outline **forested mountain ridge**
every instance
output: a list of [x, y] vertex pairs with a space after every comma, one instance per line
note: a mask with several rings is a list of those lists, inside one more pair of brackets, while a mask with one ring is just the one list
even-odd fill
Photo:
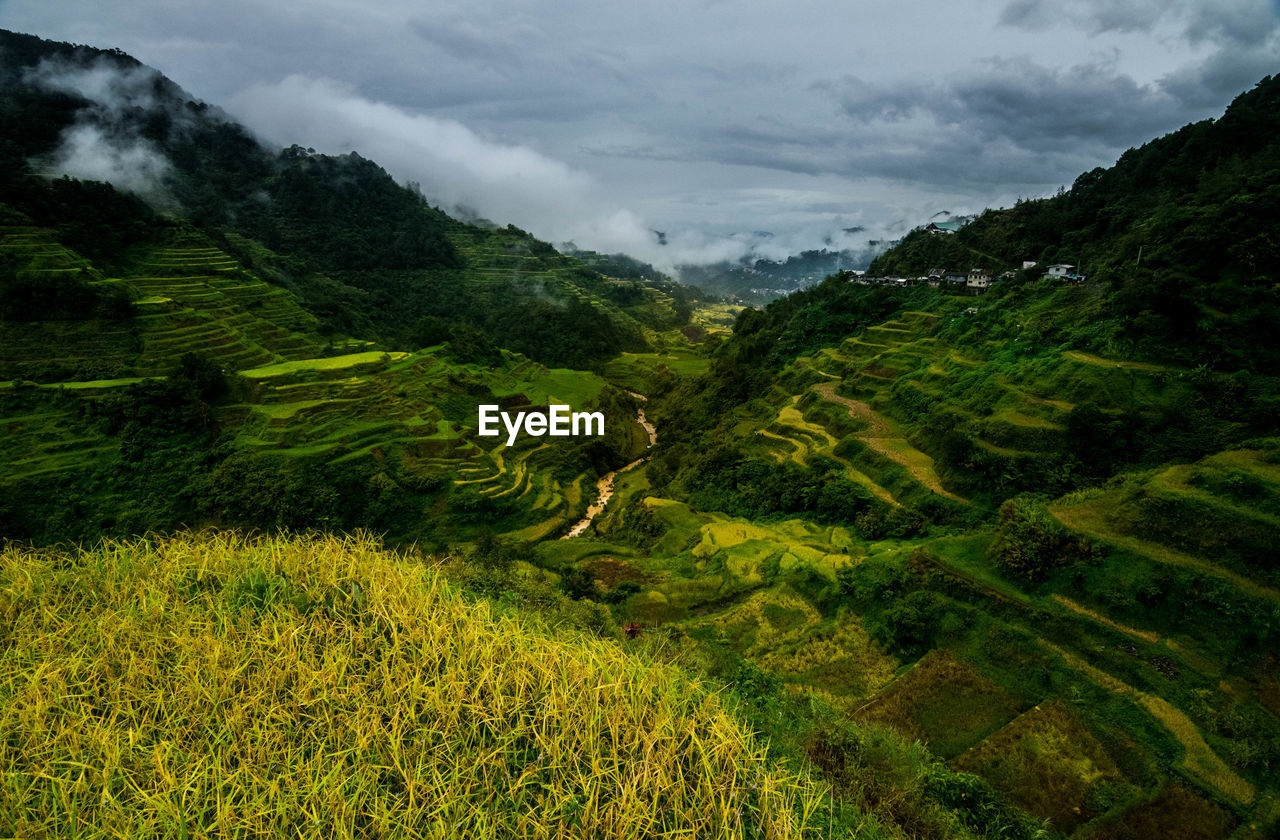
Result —
[[[995, 287], [1016, 288], [1042, 275], [1050, 264], [1068, 264], [1085, 277], [1099, 303], [1077, 317], [1037, 317], [1038, 325], [1050, 342], [1072, 341], [1084, 349], [1193, 366], [1204, 364], [1216, 369], [1280, 373], [1280, 344], [1273, 326], [1280, 320], [1280, 295], [1275, 280], [1280, 251], [1274, 220], [1280, 217], [1280, 77], [1267, 77], [1234, 100], [1219, 119], [1196, 122], [1124, 153], [1114, 166], [1080, 174], [1070, 189], [1050, 198], [1022, 201], [1010, 208], [987, 211], [953, 235], [936, 235], [918, 229], [872, 263], [869, 273], [920, 276], [935, 268], [986, 268], [995, 272], [1018, 271], [1016, 282]], [[1021, 272], [1023, 261], [1036, 261], [1036, 268]], [[1071, 308], [1064, 294], [1056, 298], [1069, 313]]]
[[[356, 153], [331, 157], [298, 147], [272, 152], [219, 110], [193, 100], [170, 80], [119, 52], [44, 41], [31, 35], [0, 34], [5, 84], [0, 99], [0, 155], [3, 159], [5, 204], [39, 226], [54, 228], [62, 242], [112, 273], [130, 268], [134, 246], [161, 245], [175, 228], [190, 225], [264, 279], [295, 293], [326, 335], [356, 336], [396, 348], [438, 338], [441, 320], [476, 328], [507, 347], [549, 364], [588, 367], [616, 349], [641, 350], [649, 346], [647, 332], [679, 326], [688, 318], [687, 290], [668, 284], [663, 291], [635, 279], [606, 278], [516, 228], [478, 227], [457, 222]], [[103, 159], [130, 172], [129, 184], [148, 204], [129, 195], [109, 196], [104, 207], [75, 193], [92, 188], [32, 176], [51, 169], [101, 166]], [[540, 330], [529, 329], [531, 315], [542, 322]]]

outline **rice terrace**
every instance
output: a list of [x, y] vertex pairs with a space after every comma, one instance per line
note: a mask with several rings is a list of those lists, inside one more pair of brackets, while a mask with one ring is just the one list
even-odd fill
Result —
[[[153, 10], [145, 0], [120, 3], [121, 23], [18, 0], [1, 6], [0, 108], [0, 838], [856, 838], [860, 840], [1262, 840], [1280, 835], [1280, 408], [1280, 79], [1256, 71], [1280, 49], [1280, 11], [1261, 1], [1173, 5], [1140, 26], [1145, 7], [1008, 3], [905, 25], [886, 10], [865, 12], [886, 37], [834, 50], [818, 17], [855, 31], [848, 9], [820, 5], [769, 33], [749, 0], [647, 16], [612, 7], [574, 18], [552, 4], [440, 14], [387, 1], [344, 22], [340, 9], [254, 10], [233, 30], [221, 11]], [[883, 49], [909, 36], [941, 63], [929, 81], [894, 74]], [[1085, 62], [1049, 65], [1052, 41]], [[940, 43], [994, 51], [957, 61]]]

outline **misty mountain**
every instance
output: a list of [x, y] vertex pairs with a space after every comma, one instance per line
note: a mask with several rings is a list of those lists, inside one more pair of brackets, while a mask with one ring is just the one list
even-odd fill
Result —
[[[330, 336], [356, 335], [398, 348], [439, 336], [441, 323], [467, 323], [498, 344], [553, 364], [585, 367], [615, 348], [644, 349], [646, 329], [661, 329], [681, 321], [673, 303], [686, 293], [667, 281], [660, 290], [637, 278], [606, 277], [518, 229], [460, 223], [432, 205], [414, 186], [400, 186], [383, 168], [355, 153], [333, 156], [298, 147], [271, 150], [216, 107], [197, 101], [171, 81], [122, 52], [48, 41], [4, 31], [0, 35], [0, 187], [9, 210], [57, 231], [65, 242], [113, 271], [130, 265], [132, 249], [161, 241], [183, 227], [197, 229], [267, 280], [294, 293]], [[113, 184], [100, 200], [82, 200], [89, 181]], [[480, 275], [500, 282], [475, 282]]]
[[793, 291], [811, 286], [840, 271], [864, 270], [887, 243], [869, 243], [866, 247], [858, 250], [848, 249], [837, 250], [821, 249], [803, 251], [780, 260], [748, 257], [738, 262], [723, 262], [702, 266], [680, 266], [681, 281], [720, 295], [729, 295], [747, 302], [762, 303]]

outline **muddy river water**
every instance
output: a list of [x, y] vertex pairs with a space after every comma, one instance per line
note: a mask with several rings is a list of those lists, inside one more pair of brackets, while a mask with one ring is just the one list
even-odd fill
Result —
[[[638, 466], [648, 459], [646, 455], [618, 469], [608, 473], [600, 478], [597, 483], [597, 499], [589, 506], [583, 519], [574, 525], [562, 539], [579, 536], [590, 526], [593, 521], [606, 507], [614, 492], [614, 483], [617, 476]], [[637, 422], [645, 429], [649, 439], [648, 448], [653, 448], [657, 439], [656, 426], [647, 418], [643, 405], [637, 410]], [[642, 403], [647, 401], [647, 397], [638, 393], [627, 392]]]

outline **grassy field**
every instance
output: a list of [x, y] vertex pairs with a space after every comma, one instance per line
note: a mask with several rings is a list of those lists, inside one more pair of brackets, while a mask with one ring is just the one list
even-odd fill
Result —
[[7, 628], [0, 663], [0, 762], [6, 769], [0, 793], [0, 831], [16, 836], [139, 837], [235, 836], [542, 837], [802, 837], [814, 826], [824, 790], [804, 774], [769, 765], [763, 745], [708, 691], [675, 670], [610, 642], [543, 626], [462, 596], [417, 558], [386, 551], [368, 537], [249, 540], [231, 536], [189, 535], [104, 544], [92, 550], [38, 552], [9, 547], [0, 556], [0, 610]]

